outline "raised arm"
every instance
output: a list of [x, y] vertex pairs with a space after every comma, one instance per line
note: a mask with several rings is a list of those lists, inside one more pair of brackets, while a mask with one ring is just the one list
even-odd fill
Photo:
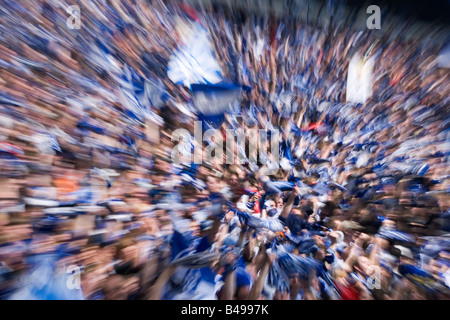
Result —
[[236, 273], [233, 267], [237, 259], [237, 255], [232, 252], [228, 252], [223, 258], [223, 266], [225, 267], [224, 284], [220, 291], [219, 298], [221, 300], [233, 300], [236, 290]]
[[287, 218], [292, 209], [295, 198], [300, 194], [300, 191], [298, 187], [295, 187], [292, 191], [288, 200], [286, 204], [285, 204], [281, 213], [280, 216], [284, 218]]
[[269, 271], [270, 267], [275, 259], [276, 259], [276, 255], [272, 254], [268, 254], [270, 255], [265, 254], [266, 258], [263, 266], [259, 273], [258, 277], [255, 282], [247, 299], [250, 300], [256, 300], [260, 296], [264, 286], [265, 281]]
[[171, 265], [164, 269], [164, 270], [160, 275], [153, 286], [150, 289], [148, 295], [148, 300], [160, 300], [161, 298], [161, 292], [164, 286], [170, 278], [174, 274], [176, 267], [177, 266]]

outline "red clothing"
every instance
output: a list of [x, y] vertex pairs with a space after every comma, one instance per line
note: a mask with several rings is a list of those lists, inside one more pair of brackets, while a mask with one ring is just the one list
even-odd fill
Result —
[[359, 300], [359, 291], [357, 290], [352, 286], [345, 286], [339, 283], [335, 282], [335, 285], [343, 301], [344, 300]]
[[[261, 213], [259, 203], [259, 201], [256, 201], [254, 206], [253, 209], [255, 214], [257, 213]], [[261, 197], [260, 191], [259, 193], [256, 189], [246, 189], [249, 191], [255, 193], [260, 197]]]

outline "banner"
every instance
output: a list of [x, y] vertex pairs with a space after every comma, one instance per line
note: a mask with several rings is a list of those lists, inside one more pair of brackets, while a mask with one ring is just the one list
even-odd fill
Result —
[[214, 54], [212, 45], [209, 39], [208, 31], [198, 21], [191, 24], [182, 24], [178, 25], [177, 30], [181, 38], [181, 44], [173, 53], [169, 59], [167, 74], [170, 80], [176, 84], [181, 84], [187, 87], [194, 83], [212, 84], [219, 83], [222, 79], [222, 70]]
[[366, 60], [364, 60], [357, 52], [352, 58], [350, 62], [348, 70], [347, 87], [347, 91], [346, 96], [348, 102], [359, 103], [365, 103], [367, 99], [371, 97], [372, 93], [372, 89], [373, 81], [372, 76], [374, 61], [373, 57]]

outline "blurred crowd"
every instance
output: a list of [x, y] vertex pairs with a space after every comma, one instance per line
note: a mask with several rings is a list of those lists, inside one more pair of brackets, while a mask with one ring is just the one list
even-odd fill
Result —
[[[196, 5], [196, 10], [177, 1], [122, 0], [39, 1], [3, 0], [0, 6], [0, 181], [0, 299], [285, 299], [300, 300], [329, 299], [448, 299], [450, 282], [449, 109], [450, 73], [435, 62], [442, 45], [439, 30], [431, 29], [426, 40], [391, 39], [370, 30], [358, 30], [335, 21], [326, 28], [297, 18], [255, 15], [222, 7]], [[192, 23], [193, 15], [209, 32], [216, 56], [227, 80], [249, 88], [221, 123], [212, 123], [218, 129], [277, 129], [281, 132], [280, 147], [281, 169], [269, 175], [263, 162], [227, 164], [205, 161], [201, 164], [174, 164], [171, 159], [173, 131], [182, 128], [194, 133], [193, 122], [199, 119], [188, 88], [168, 80], [166, 66], [183, 33], [182, 24]], [[374, 60], [373, 95], [364, 103], [347, 103], [346, 89], [349, 61], [355, 53]], [[81, 8], [80, 29], [68, 29], [66, 7], [76, 4]]]

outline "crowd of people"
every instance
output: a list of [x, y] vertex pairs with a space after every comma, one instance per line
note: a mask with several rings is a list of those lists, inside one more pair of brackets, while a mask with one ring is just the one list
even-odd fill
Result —
[[[450, 82], [448, 70], [435, 63], [442, 44], [438, 27], [420, 41], [382, 36], [371, 30], [359, 30], [335, 20], [328, 28], [291, 16], [258, 15], [223, 7], [197, 5], [195, 10], [180, 1], [104, 0], [79, 0], [81, 27], [69, 29], [67, 7], [76, 3], [48, 0], [37, 1], [3, 0], [0, 6], [0, 180], [0, 299], [208, 299], [331, 300], [448, 299], [450, 282], [449, 110]], [[193, 123], [200, 119], [188, 87], [171, 81], [167, 75], [167, 64], [181, 41], [184, 26], [195, 21], [207, 29], [224, 79], [248, 88], [220, 121], [207, 123], [219, 131], [243, 129], [280, 130], [280, 167], [274, 174], [263, 159], [226, 164], [205, 159], [201, 164], [174, 163], [172, 133], [179, 128], [194, 133]], [[356, 54], [374, 61], [372, 96], [363, 103], [347, 102], [346, 94], [349, 60]], [[245, 154], [248, 138], [235, 152]]]

